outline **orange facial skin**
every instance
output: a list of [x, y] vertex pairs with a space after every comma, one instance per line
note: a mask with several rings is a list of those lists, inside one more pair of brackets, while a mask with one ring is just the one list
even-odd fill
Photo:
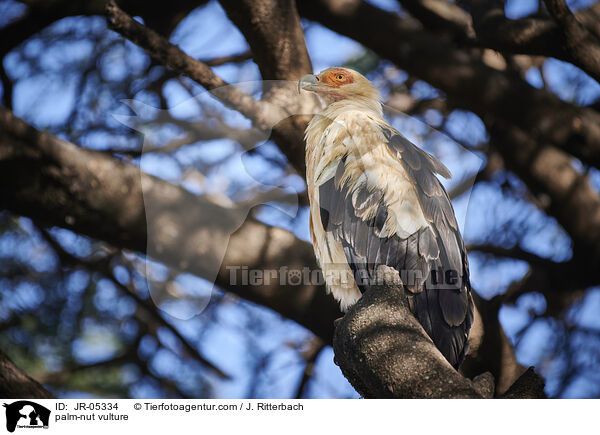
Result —
[[334, 87], [339, 87], [343, 85], [349, 84], [354, 82], [354, 78], [349, 74], [345, 71], [341, 69], [333, 69], [335, 70], [326, 71], [321, 77], [317, 76], [317, 80], [319, 80], [325, 84]]
[[375, 112], [380, 111], [379, 104], [381, 98], [378, 91], [366, 78], [356, 71], [347, 68], [339, 67], [333, 67], [323, 71], [318, 75], [307, 74], [300, 79], [298, 83], [298, 88], [299, 92], [303, 89], [310, 92], [314, 92], [320, 96], [327, 105], [341, 100], [348, 99], [355, 101], [361, 101], [368, 106], [373, 101]]

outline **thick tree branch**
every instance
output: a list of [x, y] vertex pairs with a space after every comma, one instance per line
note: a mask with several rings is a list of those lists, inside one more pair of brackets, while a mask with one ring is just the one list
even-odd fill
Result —
[[263, 78], [267, 80], [298, 80], [302, 75], [313, 72], [304, 40], [304, 35], [294, 0], [277, 1], [273, 0], [260, 0], [256, 1], [242, 0], [220, 0], [221, 4], [232, 21], [244, 35], [250, 46]]
[[539, 399], [547, 398], [547, 397], [544, 391], [545, 383], [543, 379], [534, 371], [533, 367], [529, 367], [510, 388], [506, 393], [501, 396], [501, 398], [510, 399], [524, 399], [528, 398]]
[[563, 0], [544, 0], [548, 10], [559, 25], [563, 35], [562, 47], [568, 54], [575, 64], [580, 67], [600, 83], [600, 39], [595, 35], [588, 31], [577, 19]]
[[558, 28], [555, 23], [546, 18], [533, 17], [511, 20], [506, 17], [502, 8], [487, 11], [481, 15], [475, 15], [474, 20], [478, 41], [481, 46], [493, 49], [504, 54], [524, 54], [538, 56], [553, 57], [567, 61], [572, 61], [571, 57], [564, 50], [561, 43], [562, 39]]
[[403, 291], [394, 286], [389, 287], [383, 286], [365, 293], [357, 304], [353, 306], [337, 324], [334, 337], [335, 361], [358, 392], [366, 398], [476, 398], [491, 397], [493, 393], [493, 381], [487, 376], [481, 377], [474, 382], [464, 377], [452, 368], [438, 350], [409, 310]]
[[474, 293], [474, 300], [476, 307], [474, 323], [469, 336], [470, 350], [460, 368], [460, 372], [470, 377], [490, 371], [495, 379], [496, 395], [503, 394], [525, 370], [516, 360], [514, 350], [504, 332], [499, 320], [500, 301], [493, 299], [489, 301], [482, 298]]
[[572, 63], [579, 67], [598, 80], [600, 44], [598, 38], [577, 20], [587, 21], [596, 14], [600, 6], [596, 4], [577, 13], [577, 17], [571, 13], [563, 2], [552, 0], [552, 4], [547, 8], [551, 11], [555, 10], [560, 18], [559, 23], [540, 14], [534, 16], [513, 20], [506, 18], [502, 2], [490, 5], [486, 0], [464, 0], [460, 2], [470, 9], [477, 37], [477, 43], [481, 46], [493, 49], [506, 54], [523, 54], [537, 56], [552, 57]]
[[8, 399], [33, 398], [48, 399], [55, 397], [41, 385], [23, 372], [0, 350], [0, 397]]
[[459, 5], [443, 0], [400, 0], [401, 5], [414, 17], [418, 19], [430, 31], [438, 33], [449, 33], [456, 41], [468, 41], [474, 37], [474, 32], [472, 26], [471, 17]]

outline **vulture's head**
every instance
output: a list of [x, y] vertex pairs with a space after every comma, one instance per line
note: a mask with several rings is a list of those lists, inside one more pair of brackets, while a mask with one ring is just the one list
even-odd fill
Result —
[[298, 84], [299, 91], [302, 89], [316, 93], [329, 103], [344, 100], [369, 100], [375, 102], [379, 102], [381, 98], [377, 88], [371, 84], [371, 82], [358, 72], [351, 69], [338, 67], [335, 67], [327, 69], [316, 75], [308, 74], [302, 77]]

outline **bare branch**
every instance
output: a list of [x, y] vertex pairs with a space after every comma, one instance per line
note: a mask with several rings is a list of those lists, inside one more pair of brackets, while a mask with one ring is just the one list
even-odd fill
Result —
[[[28, 10], [21, 18], [0, 29], [0, 58], [23, 42], [35, 35], [54, 22], [68, 16], [87, 15], [103, 15], [107, 0], [72, 1], [68, 0], [27, 0]], [[169, 9], [160, 4], [151, 4], [137, 0], [121, 0], [120, 4], [125, 10], [134, 15], [142, 16], [148, 24], [163, 34], [169, 34], [184, 17], [192, 10], [207, 2], [207, 0], [171, 0]]]
[[315, 337], [310, 341], [309, 348], [304, 354], [306, 362], [304, 371], [295, 396], [296, 399], [304, 398], [308, 385], [314, 374], [314, 369], [316, 361], [318, 357], [327, 344], [317, 337]]
[[597, 4], [578, 12], [577, 17], [570, 12], [562, 0], [550, 0], [551, 5], [546, 1], [549, 10], [555, 10], [561, 19], [556, 22], [540, 14], [534, 16], [513, 20], [505, 18], [503, 4], [489, 5], [487, 1], [469, 0], [463, 0], [462, 3], [468, 5], [473, 17], [474, 27], [477, 34], [477, 43], [481, 46], [493, 49], [506, 54], [524, 54], [536, 56], [552, 57], [569, 62], [580, 67], [598, 81], [600, 66], [600, 42], [597, 37], [578, 21], [578, 17], [583, 21], [588, 21], [596, 14]]
[[400, 0], [400, 2], [405, 9], [431, 31], [436, 32], [448, 33], [457, 40], [460, 41], [473, 39], [475, 35], [472, 26], [471, 17], [461, 7], [456, 4], [442, 0]]
[[168, 66], [192, 79], [214, 94], [217, 98], [227, 106], [238, 111], [252, 121], [259, 129], [267, 131], [281, 119], [281, 110], [268, 103], [258, 101], [235, 87], [230, 85], [214, 73], [209, 66], [191, 57], [175, 46], [171, 44], [163, 37], [134, 20], [118, 7], [113, 0], [107, 4], [106, 10], [109, 17], [110, 27], [142, 48], [153, 58], [163, 64]]
[[55, 397], [41, 385], [23, 372], [0, 350], [0, 397], [10, 399], [15, 398], [33, 398], [50, 399]]
[[210, 59], [200, 61], [204, 63], [208, 66], [211, 67], [219, 66], [230, 63], [240, 63], [252, 59], [253, 55], [251, 51], [246, 51], [246, 52], [238, 54], [219, 57]]
[[576, 18], [563, 0], [544, 0], [547, 8], [561, 28], [564, 40], [562, 45], [575, 64], [580, 67], [598, 81], [600, 82], [600, 39], [595, 35], [588, 31]]
[[466, 249], [470, 252], [477, 251], [486, 254], [490, 254], [499, 257], [505, 257], [525, 261], [532, 264], [550, 267], [557, 265], [558, 263], [538, 256], [532, 253], [526, 251], [517, 246], [510, 248], [506, 248], [487, 243], [485, 244], [471, 244], [466, 246]]
[[294, 0], [277, 1], [273, 0], [260, 0], [256, 1], [246, 0], [219, 0], [228, 16], [244, 35], [251, 48], [254, 58], [260, 69], [263, 79], [290, 80], [298, 80], [303, 74], [311, 73], [312, 69], [304, 39], [304, 35]]

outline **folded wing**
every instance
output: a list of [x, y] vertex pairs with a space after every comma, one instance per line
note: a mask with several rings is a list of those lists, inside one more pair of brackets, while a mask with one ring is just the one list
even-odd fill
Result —
[[[449, 177], [450, 173], [441, 162], [418, 148], [397, 132], [387, 127], [381, 126], [386, 148], [395, 164], [401, 162], [404, 184], [407, 178], [414, 189], [404, 197], [394, 190], [393, 170], [382, 183], [377, 176], [369, 178], [370, 170], [359, 177], [348, 177], [350, 165], [356, 170], [357, 156], [349, 154], [340, 159], [334, 175], [319, 186], [319, 202], [321, 222], [325, 231], [330, 232], [342, 245], [347, 260], [355, 275], [358, 287], [363, 293], [370, 288], [380, 265], [385, 265], [397, 271], [411, 310], [441, 352], [455, 368], [459, 366], [468, 350], [467, 338], [473, 319], [473, 304], [470, 292], [468, 264], [463, 242], [456, 222], [452, 206], [446, 192], [435, 174]], [[407, 218], [416, 208], [420, 219]], [[354, 141], [361, 139], [353, 136]]]

